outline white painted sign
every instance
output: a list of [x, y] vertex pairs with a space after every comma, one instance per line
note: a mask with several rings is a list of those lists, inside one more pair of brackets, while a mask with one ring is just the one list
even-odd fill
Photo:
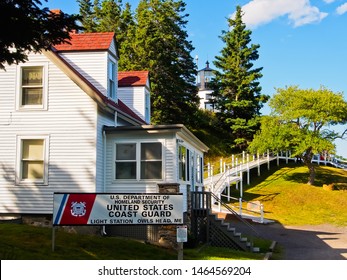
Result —
[[117, 225], [146, 224], [183, 224], [183, 195], [181, 194], [132, 194], [115, 194], [77, 193], [54, 193], [53, 225]]
[[187, 242], [188, 240], [188, 233], [187, 226], [185, 225], [181, 225], [183, 226], [177, 226], [177, 231], [176, 235], [177, 239], [177, 242]]

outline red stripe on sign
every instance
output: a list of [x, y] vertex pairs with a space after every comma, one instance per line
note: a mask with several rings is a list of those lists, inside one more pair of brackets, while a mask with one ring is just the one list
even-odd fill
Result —
[[70, 194], [66, 203], [63, 214], [61, 220], [59, 224], [62, 225], [80, 225], [87, 224], [96, 198], [96, 194]]

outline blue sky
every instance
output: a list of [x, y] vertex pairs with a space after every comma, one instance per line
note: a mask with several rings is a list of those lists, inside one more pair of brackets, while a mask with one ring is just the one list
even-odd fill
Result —
[[[260, 45], [259, 52], [260, 57], [255, 64], [256, 67], [263, 67], [263, 77], [260, 81], [264, 94], [273, 95], [276, 89], [291, 85], [297, 85], [301, 88], [309, 88], [318, 89], [321, 85], [336, 92], [343, 92], [347, 101], [347, 73], [346, 69], [347, 59], [347, 0], [195, 0], [186, 0], [186, 11], [189, 15], [186, 29], [195, 49], [192, 53], [193, 58], [198, 57], [198, 69], [203, 68], [207, 59], [212, 67], [216, 56], [224, 46], [219, 37], [223, 30], [227, 30], [228, 26], [226, 18], [233, 15], [236, 6], [240, 5], [245, 13], [243, 19], [248, 28], [252, 30], [252, 43]], [[68, 13], [78, 13], [79, 7], [76, 0], [49, 0], [47, 4], [51, 9], [58, 8]], [[347, 158], [347, 140], [336, 142], [338, 154]], [[128, 1], [135, 9], [139, 0], [123, 0], [123, 4]], [[269, 114], [269, 109], [266, 105], [262, 114]], [[335, 130], [342, 131], [344, 127], [339, 126]]]

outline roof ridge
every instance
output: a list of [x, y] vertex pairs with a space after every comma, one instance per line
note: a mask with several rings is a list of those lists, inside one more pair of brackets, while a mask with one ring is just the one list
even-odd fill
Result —
[[115, 32], [89, 32], [85, 33], [70, 33], [70, 39], [65, 42], [66, 43], [58, 44], [53, 46], [58, 52], [65, 51], [79, 51], [102, 50], [108, 50], [110, 47], [113, 40], [114, 40]]

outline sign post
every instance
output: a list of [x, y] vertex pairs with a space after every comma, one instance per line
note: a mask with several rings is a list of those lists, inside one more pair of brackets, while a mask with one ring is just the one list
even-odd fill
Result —
[[178, 247], [178, 260], [183, 260], [183, 242], [187, 242], [188, 238], [187, 237], [188, 233], [186, 224], [181, 226], [177, 226], [177, 234], [176, 232]]

